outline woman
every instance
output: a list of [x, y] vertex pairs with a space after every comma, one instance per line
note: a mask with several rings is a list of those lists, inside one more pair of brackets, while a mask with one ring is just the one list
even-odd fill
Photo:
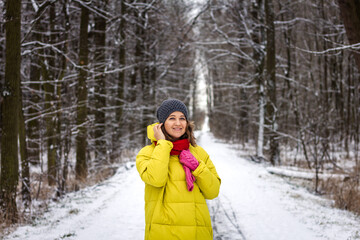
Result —
[[157, 117], [160, 122], [148, 126], [147, 131], [148, 137], [153, 143], [141, 149], [136, 158], [136, 165], [141, 178], [145, 183], [145, 220], [146, 224], [145, 233], [145, 240], [170, 240], [174, 239], [187, 240], [204, 240], [213, 239], [213, 235], [210, 216], [205, 199], [212, 199], [218, 196], [221, 181], [212, 162], [204, 149], [196, 145], [195, 139], [193, 133], [194, 125], [188, 121], [188, 112], [185, 104], [176, 99], [170, 99], [163, 102], [157, 111]]

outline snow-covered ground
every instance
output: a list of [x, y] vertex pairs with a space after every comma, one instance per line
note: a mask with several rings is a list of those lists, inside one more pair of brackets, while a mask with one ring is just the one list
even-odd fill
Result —
[[[239, 239], [256, 240], [301, 240], [322, 239], [345, 240], [360, 239], [360, 218], [348, 212], [331, 208], [331, 201], [312, 195], [302, 188], [291, 185], [281, 178], [270, 174], [264, 166], [253, 163], [240, 157], [238, 152], [228, 144], [220, 143], [209, 132], [205, 131], [198, 136], [198, 144], [208, 152], [217, 169], [222, 181], [219, 197], [208, 202], [212, 218], [214, 230], [214, 240], [235, 240]], [[99, 240], [124, 239], [139, 240], [143, 239], [144, 227], [144, 209], [143, 194], [144, 186], [132, 162], [117, 171], [116, 175], [101, 184], [70, 194], [59, 202], [51, 204], [47, 213], [31, 225], [23, 226], [4, 239], [48, 240], [61, 239]]]

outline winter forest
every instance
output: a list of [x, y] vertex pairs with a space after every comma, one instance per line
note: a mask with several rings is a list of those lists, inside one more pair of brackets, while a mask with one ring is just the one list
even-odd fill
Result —
[[[207, 0], [202, 1], [180, 0], [5, 0], [0, 2], [0, 128], [1, 151], [0, 196], [0, 231], [12, 224], [30, 221], [34, 209], [41, 208], [39, 202], [55, 201], [67, 194], [102, 181], [113, 175], [121, 164], [133, 161], [138, 150], [148, 143], [146, 126], [157, 121], [155, 113], [158, 105], [167, 98], [178, 98], [189, 106], [191, 118], [200, 130], [206, 121], [213, 136], [220, 141], [236, 145], [247, 152], [248, 161], [280, 168], [290, 167], [313, 173], [308, 186], [313, 194], [333, 199], [336, 207], [360, 214], [360, 6], [357, 0]], [[323, 178], [326, 172], [336, 177]]]

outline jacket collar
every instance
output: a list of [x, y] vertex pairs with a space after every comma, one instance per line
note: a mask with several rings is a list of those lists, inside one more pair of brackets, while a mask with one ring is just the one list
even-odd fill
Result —
[[155, 123], [152, 124], [147, 126], [147, 137], [151, 140], [152, 144], [154, 141], [158, 141], [157, 140], [154, 136], [154, 131], [153, 129], [155, 125], [159, 124], [159, 122]]

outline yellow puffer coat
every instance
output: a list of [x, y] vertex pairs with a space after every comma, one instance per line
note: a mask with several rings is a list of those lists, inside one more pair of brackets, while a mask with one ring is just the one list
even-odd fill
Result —
[[212, 199], [218, 196], [221, 181], [212, 162], [204, 149], [198, 146], [194, 147], [190, 145], [190, 151], [199, 162], [198, 168], [192, 172], [196, 179], [194, 186], [193, 191], [189, 192], [186, 186], [185, 173], [177, 155], [169, 155], [173, 146], [172, 142], [165, 140], [158, 140], [156, 147], [153, 142], [155, 141], [153, 128], [157, 123], [147, 127], [148, 137], [153, 143], [141, 149], [136, 158], [136, 166], [141, 178], [145, 183], [145, 220], [146, 224], [145, 233], [145, 240], [208, 240], [213, 239], [213, 234], [210, 216], [205, 199]]

